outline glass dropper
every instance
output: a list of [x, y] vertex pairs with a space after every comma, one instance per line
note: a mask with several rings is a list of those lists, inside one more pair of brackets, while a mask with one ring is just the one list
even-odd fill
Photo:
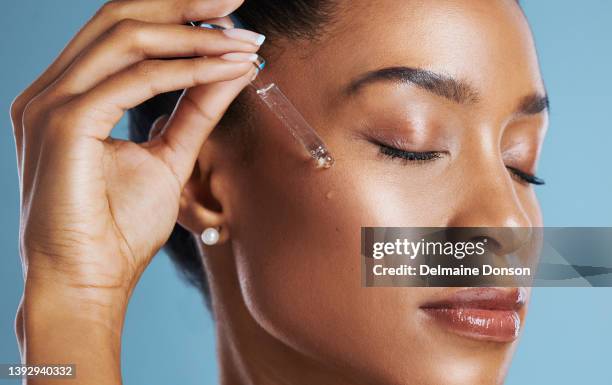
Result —
[[[315, 161], [314, 165], [318, 168], [328, 168], [333, 165], [334, 159], [323, 141], [313, 128], [304, 118], [275, 83], [264, 80], [259, 75], [249, 84], [255, 91], [257, 95], [269, 109], [281, 122], [290, 132], [295, 139], [303, 146], [311, 158]], [[191, 25], [207, 28], [220, 29], [226, 29], [222, 26], [204, 23], [200, 23], [192, 22]], [[257, 67], [258, 73], [264, 69], [266, 62], [264, 58], [258, 55], [258, 60], [253, 64]]]

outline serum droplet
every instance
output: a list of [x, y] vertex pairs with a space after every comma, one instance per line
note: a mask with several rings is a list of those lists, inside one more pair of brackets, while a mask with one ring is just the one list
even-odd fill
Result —
[[318, 168], [330, 168], [334, 163], [334, 159], [326, 148], [322, 145], [315, 147], [315, 149], [310, 151], [312, 158], [315, 159], [317, 169]]

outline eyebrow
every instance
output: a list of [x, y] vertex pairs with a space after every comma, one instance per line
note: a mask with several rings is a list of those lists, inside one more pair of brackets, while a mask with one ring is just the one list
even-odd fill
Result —
[[[389, 67], [367, 72], [351, 82], [344, 90], [345, 95], [350, 96], [357, 93], [366, 86], [378, 82], [391, 82], [401, 84], [411, 84], [428, 91], [434, 94], [460, 104], [474, 104], [480, 101], [480, 96], [477, 90], [470, 84], [466, 81], [453, 78], [449, 76], [422, 69], [409, 67], [398, 66], [396, 67]], [[519, 103], [516, 112], [520, 114], [533, 115], [541, 112], [549, 108], [549, 100], [547, 96], [536, 92], [522, 98]]]

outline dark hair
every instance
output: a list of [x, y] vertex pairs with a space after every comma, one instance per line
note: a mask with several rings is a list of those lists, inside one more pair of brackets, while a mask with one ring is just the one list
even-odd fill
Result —
[[[268, 44], [280, 37], [291, 39], [312, 39], [318, 35], [319, 27], [327, 21], [332, 15], [332, 2], [328, 0], [300, 0], [288, 1], [266, 0], [246, 0], [234, 13], [246, 27], [253, 30], [266, 35]], [[207, 304], [210, 308], [209, 288], [201, 258], [197, 246], [196, 240], [192, 234], [177, 223], [163, 248], [168, 254], [186, 280], [200, 290], [203, 294]], [[159, 117], [172, 112], [182, 92], [178, 91], [159, 95], [130, 110], [128, 115], [129, 119], [129, 138], [138, 143], [147, 141], [152, 124]], [[239, 96], [229, 108], [223, 119], [239, 114], [241, 110]]]

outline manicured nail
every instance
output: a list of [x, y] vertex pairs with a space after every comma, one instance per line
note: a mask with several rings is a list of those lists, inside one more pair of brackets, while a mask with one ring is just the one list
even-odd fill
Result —
[[235, 52], [231, 52], [220, 56], [222, 59], [235, 62], [255, 62], [257, 61], [259, 56], [258, 55], [253, 53]]
[[254, 64], [260, 72], [262, 70], [265, 68], [266, 64], [266, 60], [262, 57], [258, 55], [258, 57]]
[[266, 36], [245, 29], [235, 28], [223, 30], [226, 35], [233, 39], [241, 40], [250, 42], [259, 46], [262, 45], [265, 40]]

